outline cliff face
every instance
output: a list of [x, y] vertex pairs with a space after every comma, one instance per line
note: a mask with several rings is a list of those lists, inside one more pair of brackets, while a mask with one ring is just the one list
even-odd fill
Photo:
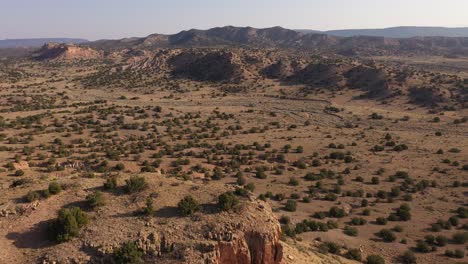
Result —
[[[239, 229], [233, 235], [232, 241], [219, 241], [216, 250], [216, 257], [213, 263], [226, 264], [272, 264], [281, 263], [283, 255], [283, 247], [280, 241], [281, 229], [279, 224], [273, 215], [269, 206], [267, 207], [263, 204], [259, 204], [257, 208], [257, 215], [247, 207], [247, 216], [251, 220], [244, 225], [239, 225]], [[262, 214], [258, 214], [259, 210], [263, 210]]]

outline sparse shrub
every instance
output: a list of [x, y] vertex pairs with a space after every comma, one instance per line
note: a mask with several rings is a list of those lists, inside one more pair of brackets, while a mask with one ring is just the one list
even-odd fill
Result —
[[363, 218], [359, 217], [355, 217], [351, 219], [351, 224], [354, 225], [364, 225], [368, 222]]
[[289, 200], [286, 202], [285, 209], [288, 211], [292, 212], [296, 211], [297, 207], [297, 202], [294, 200]]
[[114, 168], [115, 170], [119, 171], [123, 171], [125, 169], [125, 165], [122, 163], [120, 162], [116, 164]]
[[29, 192], [25, 195], [24, 200], [27, 202], [32, 202], [40, 199], [41, 198], [41, 194], [39, 192], [35, 191], [31, 191]]
[[416, 245], [416, 251], [417, 251], [421, 253], [427, 253], [431, 252], [432, 248], [431, 250], [430, 244], [424, 241], [418, 241]]
[[154, 213], [153, 198], [152, 200], [149, 196], [146, 200], [146, 205], [143, 209], [143, 214], [149, 216], [153, 214]]
[[344, 210], [344, 209], [336, 207], [337, 206], [334, 206], [329, 209], [329, 216], [331, 217], [340, 218], [346, 216], [346, 214]]
[[23, 176], [25, 173], [23, 170], [19, 169], [20, 170], [16, 170], [14, 174], [14, 175], [20, 177], [18, 176]]
[[113, 190], [117, 188], [118, 184], [118, 178], [117, 176], [113, 176], [108, 178], [107, 178], [105, 183], [104, 183], [103, 187], [108, 190]]
[[384, 258], [378, 255], [371, 255], [367, 256], [366, 260], [366, 264], [385, 264], [385, 262]]
[[349, 235], [347, 236], [352, 236], [354, 237], [358, 235], [358, 230], [356, 228], [349, 226], [345, 226], [344, 230], [344, 234]]
[[454, 243], [459, 244], [464, 244], [468, 242], [468, 232], [464, 232], [462, 233], [457, 233], [453, 234], [452, 239]]
[[390, 230], [386, 229], [383, 229], [377, 233], [377, 236], [381, 238], [382, 238], [383, 241], [388, 242], [392, 242], [396, 240], [396, 237], [394, 233]]
[[98, 191], [96, 191], [91, 194], [89, 194], [86, 198], [87, 203], [91, 208], [95, 208], [100, 207], [105, 205], [105, 200], [103, 195], [102, 192]]
[[114, 259], [117, 264], [138, 264], [143, 263], [142, 256], [143, 258], [143, 252], [142, 250], [138, 248], [137, 244], [134, 242], [128, 242], [130, 243], [126, 243], [119, 248], [114, 251], [113, 255]]
[[415, 256], [413, 252], [408, 250], [401, 256], [401, 260], [403, 264], [416, 264], [417, 262], [416, 256]]
[[239, 199], [231, 192], [227, 192], [220, 195], [219, 194], [218, 201], [218, 205], [221, 209], [226, 211], [231, 209], [237, 205], [239, 204]]
[[358, 249], [349, 249], [347, 253], [345, 255], [346, 258], [353, 260], [360, 261], [362, 260], [362, 256], [360, 250]]
[[88, 223], [88, 216], [80, 208], [76, 207], [69, 208], [64, 208], [59, 211], [58, 217], [54, 222], [50, 224], [49, 229], [49, 233], [52, 239], [58, 242], [64, 242], [68, 241], [79, 234], [80, 229]]
[[376, 220], [376, 223], [379, 225], [386, 225], [388, 221], [386, 218], [382, 217], [378, 217]]
[[178, 204], [178, 208], [182, 215], [186, 216], [191, 215], [198, 211], [200, 208], [199, 202], [193, 197], [189, 195], [187, 196], [185, 196]]
[[127, 193], [131, 193], [140, 192], [144, 190], [148, 187], [145, 177], [133, 176], [129, 178], [131, 179], [126, 180], [126, 184], [125, 189]]
[[48, 187], [48, 190], [50, 194], [54, 195], [58, 194], [62, 191], [62, 187], [56, 182], [51, 182]]

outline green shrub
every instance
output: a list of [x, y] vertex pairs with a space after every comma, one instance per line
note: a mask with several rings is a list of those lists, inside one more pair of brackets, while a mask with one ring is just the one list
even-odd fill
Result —
[[455, 233], [452, 237], [453, 242], [457, 244], [466, 244], [464, 243], [468, 242], [468, 232], [463, 232], [465, 233]]
[[329, 216], [331, 217], [340, 218], [346, 216], [346, 214], [344, 210], [344, 209], [336, 207], [337, 206], [334, 206], [329, 209]]
[[87, 214], [77, 207], [73, 207], [69, 208], [64, 208], [59, 211], [58, 217], [54, 222], [50, 224], [49, 229], [49, 234], [52, 240], [59, 242], [64, 242], [68, 241], [79, 234], [80, 229], [88, 223], [88, 218]]
[[239, 204], [239, 199], [231, 192], [227, 192], [220, 195], [219, 194], [218, 201], [218, 205], [221, 209], [226, 211], [231, 209], [237, 205]]
[[48, 192], [49, 190], [50, 194], [54, 195], [58, 194], [62, 191], [62, 187], [56, 182], [51, 182], [48, 187]]
[[417, 251], [421, 253], [428, 253], [432, 251], [430, 250], [432, 250], [430, 246], [427, 242], [423, 241], [418, 241], [416, 247], [416, 251]]
[[142, 256], [143, 258], [143, 251], [137, 247], [136, 243], [134, 242], [129, 242], [127, 243], [126, 243], [121, 247], [115, 250], [113, 254], [115, 262], [118, 264], [136, 264], [143, 263]]
[[356, 228], [349, 226], [345, 226], [344, 231], [345, 234], [349, 236], [353, 236], [354, 237], [358, 235], [358, 230]]
[[117, 163], [114, 168], [115, 168], [115, 170], [119, 171], [123, 171], [125, 169], [125, 165], [122, 163]]
[[392, 242], [396, 240], [396, 237], [394, 233], [390, 230], [386, 229], [383, 229], [377, 233], [377, 236], [383, 239], [383, 241], [388, 242]]
[[18, 170], [16, 170], [14, 174], [16, 176], [22, 176], [26, 173], [22, 170], [20, 169]]
[[337, 244], [333, 242], [326, 242], [322, 244], [321, 244], [319, 248], [320, 251], [324, 253], [338, 254], [340, 250], [341, 247]]
[[146, 200], [146, 205], [144, 209], [143, 210], [143, 214], [150, 216], [151, 215], [154, 213], [153, 201], [154, 200], [149, 197]]
[[127, 193], [133, 193], [140, 192], [144, 190], [148, 187], [145, 177], [133, 176], [130, 179], [126, 180], [126, 184], [125, 189]]
[[287, 200], [286, 204], [285, 205], [285, 209], [290, 212], [295, 212], [297, 208], [297, 202], [294, 200]]
[[378, 217], [376, 220], [376, 223], [379, 225], [386, 225], [388, 221], [386, 218], [382, 217]]
[[181, 214], [185, 216], [191, 215], [198, 211], [200, 208], [199, 202], [193, 197], [189, 195], [187, 196], [185, 196], [178, 204], [178, 208]]
[[366, 264], [385, 264], [385, 262], [384, 258], [378, 255], [371, 255], [367, 256], [366, 260]]
[[408, 250], [401, 256], [401, 260], [403, 264], [416, 264], [417, 262], [416, 256], [415, 256], [413, 252]]
[[25, 196], [24, 199], [26, 202], [32, 202], [40, 199], [41, 198], [41, 194], [37, 191], [32, 191], [28, 192]]
[[351, 219], [351, 224], [354, 225], [364, 225], [368, 222], [366, 220], [360, 217], [355, 217]]
[[360, 261], [362, 260], [362, 256], [360, 250], [358, 249], [349, 249], [347, 253], [345, 255], [346, 258], [353, 260]]
[[96, 191], [91, 194], [89, 194], [86, 198], [87, 203], [91, 208], [95, 208], [100, 207], [105, 205], [105, 199], [101, 191]]
[[113, 190], [117, 188], [118, 184], [118, 178], [117, 176], [113, 176], [111, 177], [106, 179], [106, 181], [103, 186], [105, 189], [109, 190]]

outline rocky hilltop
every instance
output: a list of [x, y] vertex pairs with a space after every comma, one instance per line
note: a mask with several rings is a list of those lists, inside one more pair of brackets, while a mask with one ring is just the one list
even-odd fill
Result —
[[37, 60], [73, 60], [77, 59], [84, 60], [94, 59], [98, 58], [102, 56], [101, 52], [94, 49], [88, 47], [84, 47], [73, 44], [57, 43], [48, 43], [43, 45], [40, 49], [33, 54], [33, 58]]

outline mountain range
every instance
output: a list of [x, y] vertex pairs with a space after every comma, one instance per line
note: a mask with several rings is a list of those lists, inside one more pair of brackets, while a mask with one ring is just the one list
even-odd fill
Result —
[[378, 29], [356, 29], [334, 30], [327, 31], [307, 30], [308, 29], [301, 30], [297, 30], [298, 32], [307, 33], [311, 33], [315, 34], [319, 33], [342, 37], [363, 36], [371, 36], [391, 38], [401, 38], [424, 37], [468, 37], [468, 27], [449, 28], [445, 27], [417, 27], [408, 26], [404, 27], [393, 27]]
[[113, 51], [122, 49], [143, 50], [150, 50], [161, 48], [237, 47], [260, 48], [275, 48], [298, 49], [308, 51], [330, 52], [345, 55], [360, 55], [370, 54], [375, 55], [384, 54], [409, 53], [413, 54], [424, 53], [435, 53], [448, 55], [463, 54], [468, 54], [468, 37], [424, 37], [402, 38], [390, 38], [374, 36], [361, 36], [343, 37], [320, 33], [306, 33], [279, 27], [266, 28], [260, 29], [249, 27], [240, 27], [226, 26], [203, 30], [192, 29], [171, 35], [153, 34], [146, 37], [136, 38], [128, 38], [117, 40], [100, 40], [84, 44], [88, 47], [105, 51]]

